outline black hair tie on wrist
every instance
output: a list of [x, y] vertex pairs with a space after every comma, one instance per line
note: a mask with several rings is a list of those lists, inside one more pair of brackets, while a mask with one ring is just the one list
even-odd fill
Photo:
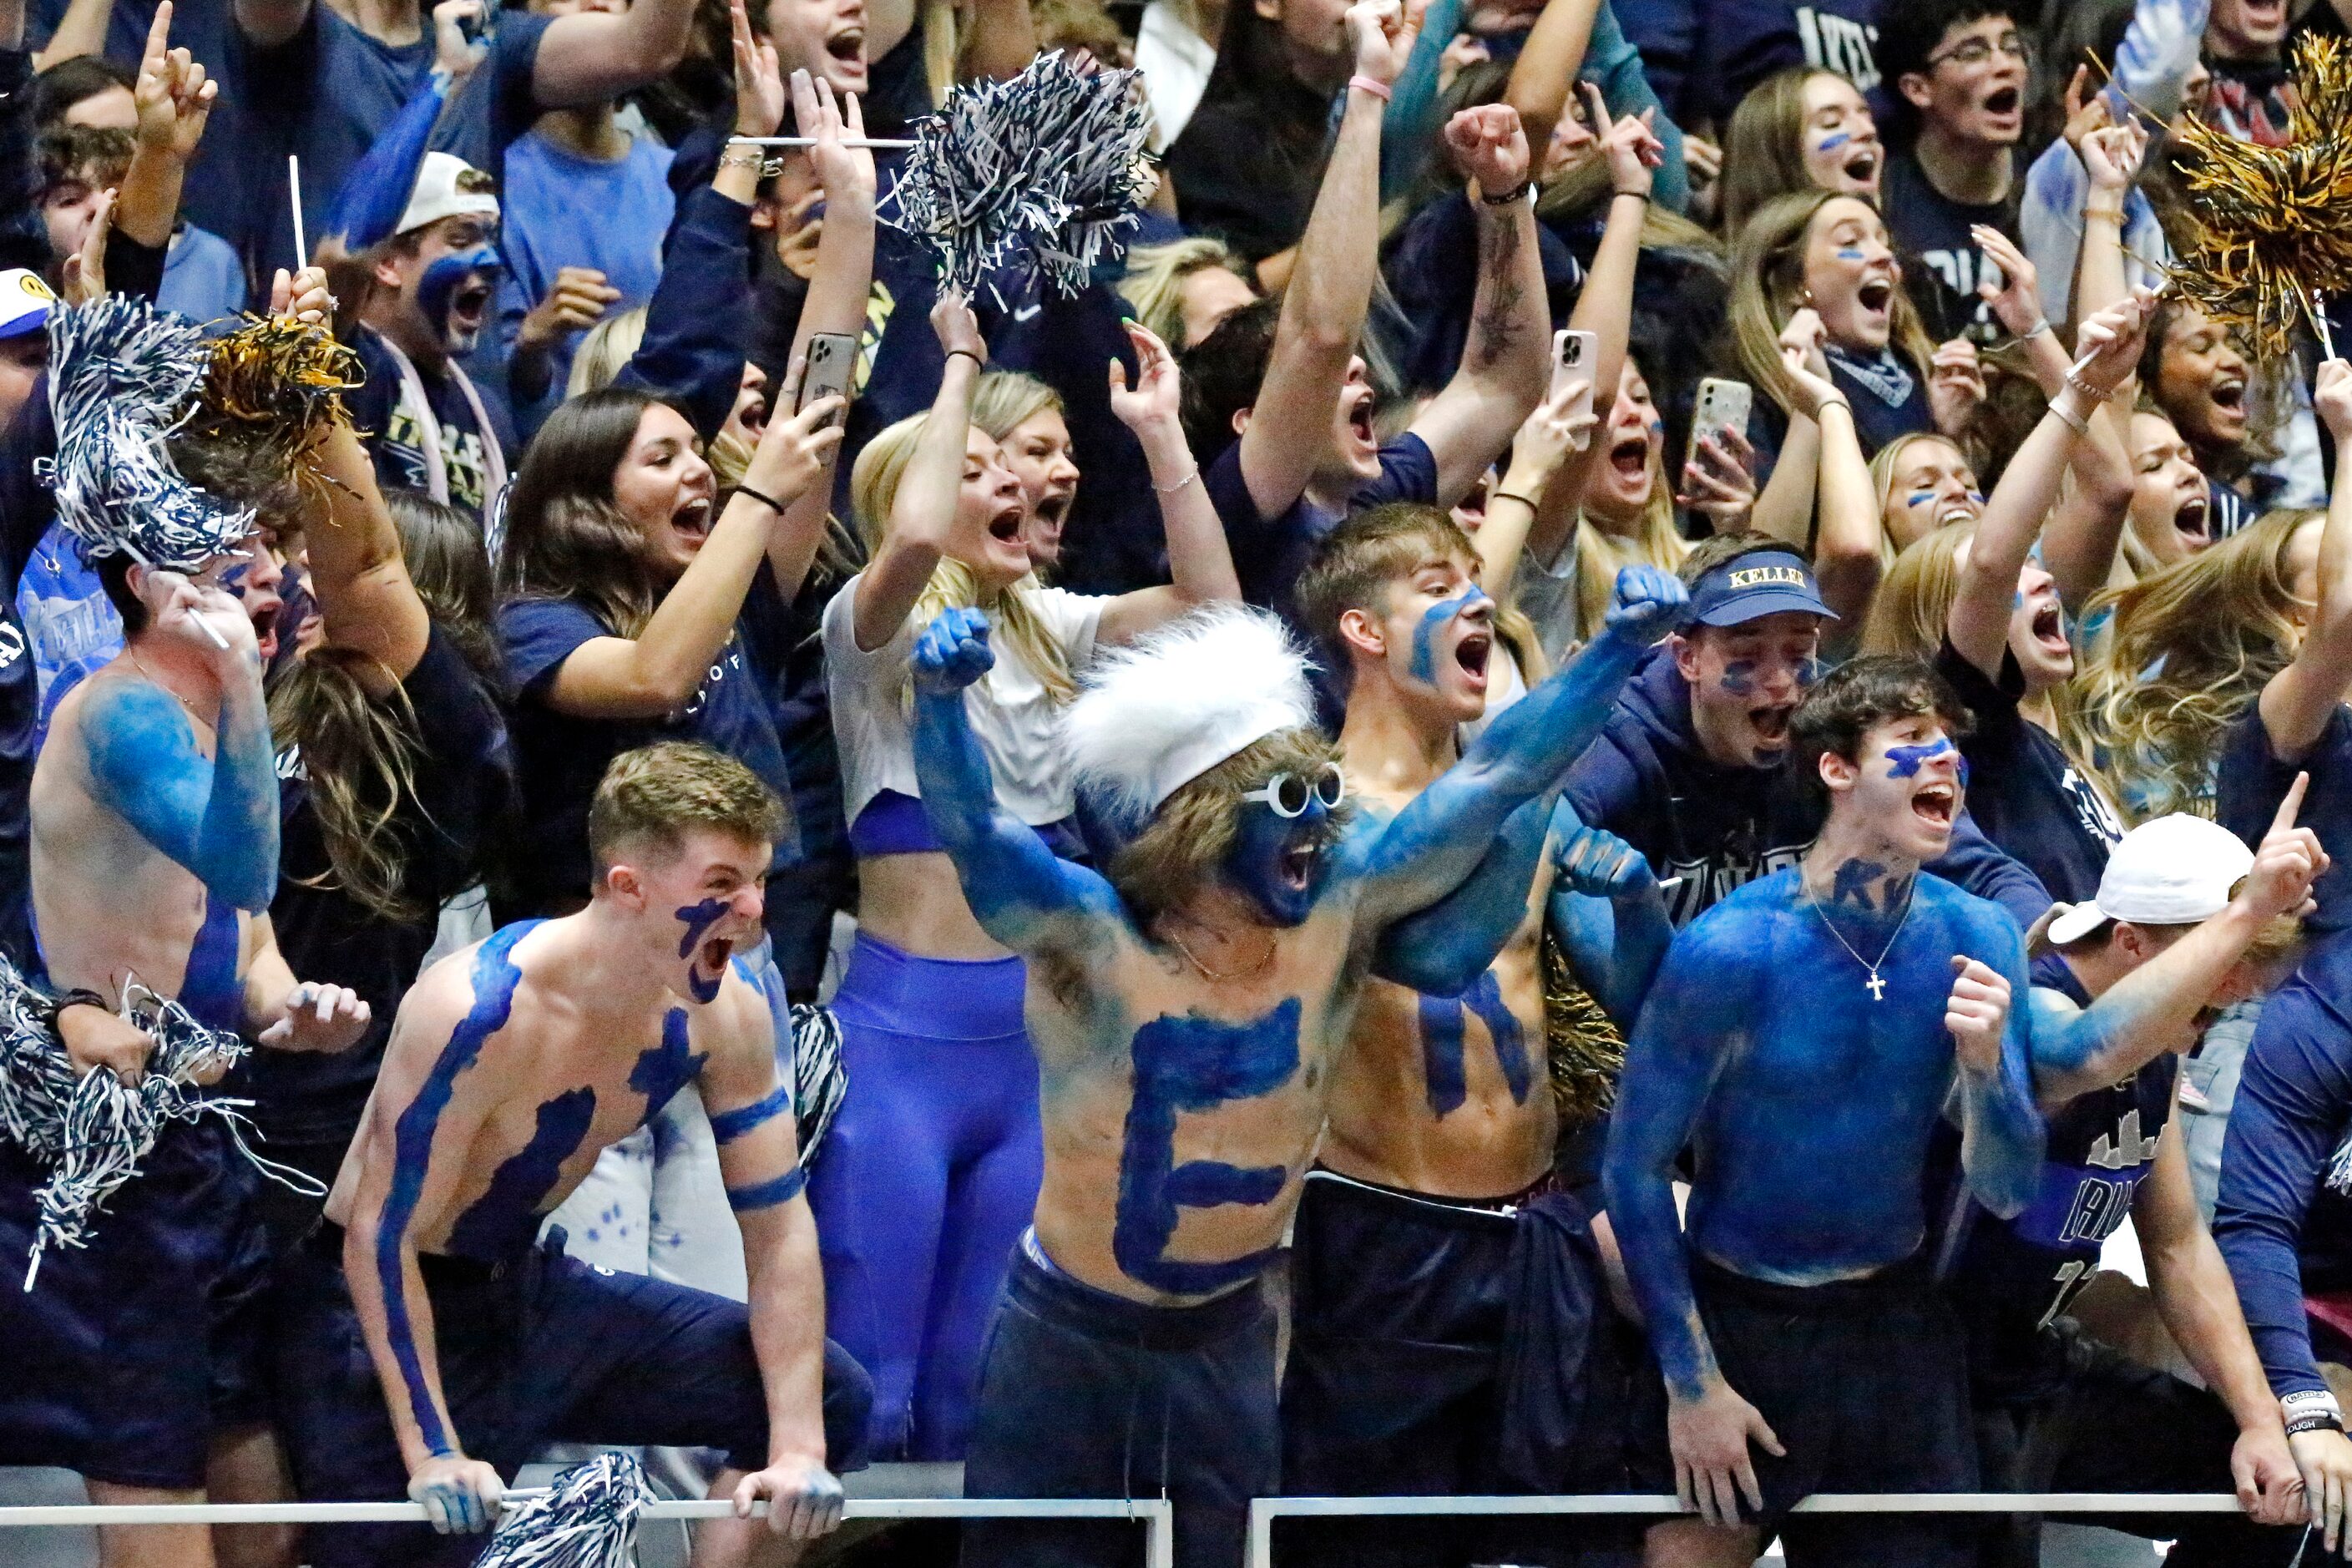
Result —
[[735, 495], [752, 499], [781, 516], [786, 510], [784, 505], [770, 496], [747, 485], [739, 483], [735, 488]]

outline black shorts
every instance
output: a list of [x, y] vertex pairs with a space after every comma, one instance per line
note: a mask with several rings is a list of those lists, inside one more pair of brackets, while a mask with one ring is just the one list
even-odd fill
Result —
[[259, 1179], [222, 1121], [211, 1118], [167, 1126], [141, 1169], [89, 1221], [85, 1247], [46, 1247], [33, 1291], [21, 1289], [37, 1224], [36, 1194], [50, 1173], [13, 1145], [0, 1141], [0, 1335], [11, 1369], [0, 1381], [0, 1466], [60, 1466], [96, 1481], [163, 1490], [203, 1488], [207, 1456], [215, 1433], [259, 1424], [268, 1416], [259, 1374], [262, 1300], [268, 1276], [268, 1250], [256, 1204]]
[[[1293, 1496], [1614, 1493], [1634, 1489], [1625, 1443], [1632, 1372], [1647, 1359], [1626, 1353], [1633, 1332], [1610, 1306], [1586, 1212], [1562, 1194], [1476, 1203], [1407, 1194], [1319, 1171], [1307, 1178], [1293, 1233], [1291, 1341], [1283, 1389], [1283, 1486]], [[1276, 1538], [1282, 1563], [1416, 1565], [1565, 1562], [1590, 1546], [1630, 1547], [1643, 1521], [1529, 1517], [1493, 1521], [1435, 1517], [1425, 1520], [1285, 1521]]]
[[[1980, 1399], [1976, 1415], [1984, 1489], [2039, 1492], [2227, 1493], [2235, 1489], [2229, 1460], [2240, 1428], [2219, 1397], [2089, 1340], [2067, 1319], [2047, 1330], [2063, 1371], [2063, 1384], [2032, 1399]], [[2303, 1528], [2258, 1526], [2240, 1514], [2134, 1514], [2071, 1518], [2139, 1537], [2176, 1542], [2167, 1562], [2170, 1568], [2285, 1568], [2295, 1557]], [[1980, 1561], [1983, 1568], [2036, 1568], [2040, 1561], [2040, 1516], [2017, 1514], [1990, 1521]]]
[[[1237, 1568], [1244, 1552], [1249, 1500], [1279, 1490], [1274, 1319], [1257, 1281], [1196, 1306], [1155, 1309], [1095, 1289], [1034, 1258], [1025, 1246], [1015, 1247], [1003, 1297], [988, 1332], [966, 1465], [968, 1498], [1167, 1498], [1172, 1502], [1177, 1568]], [[967, 1568], [1120, 1568], [1142, 1563], [1142, 1527], [1118, 1521], [975, 1522], [965, 1526], [961, 1561]]]
[[[433, 1314], [437, 1363], [455, 1439], [466, 1454], [491, 1464], [507, 1481], [549, 1442], [720, 1448], [737, 1469], [765, 1467], [768, 1426], [764, 1393], [744, 1304], [646, 1276], [618, 1273], [564, 1256], [559, 1233], [511, 1263], [490, 1265], [436, 1256], [419, 1258]], [[300, 1496], [308, 1500], [394, 1500], [406, 1498], [408, 1477], [380, 1384], [362, 1336], [341, 1266], [341, 1231], [325, 1224], [280, 1267], [280, 1312], [272, 1371], [279, 1418]], [[440, 1536], [420, 1523], [311, 1527], [305, 1561], [322, 1568], [388, 1564], [460, 1568], [480, 1555], [484, 1536]], [[859, 1468], [872, 1387], [854, 1361], [827, 1341], [823, 1399], [829, 1466], [837, 1472]]]
[[1750, 1446], [1765, 1506], [1761, 1522], [1783, 1541], [1791, 1568], [1898, 1563], [1907, 1568], [1971, 1568], [1981, 1527], [1968, 1516], [1789, 1515], [1793, 1504], [1812, 1493], [1968, 1492], [1977, 1489], [1979, 1476], [1968, 1395], [1964, 1335], [1956, 1317], [1932, 1288], [1925, 1264], [1916, 1258], [1862, 1279], [1810, 1287], [1777, 1285], [1737, 1274], [1694, 1254], [1690, 1267], [1699, 1310], [1725, 1380], [1759, 1412], [1787, 1451], [1782, 1458]]

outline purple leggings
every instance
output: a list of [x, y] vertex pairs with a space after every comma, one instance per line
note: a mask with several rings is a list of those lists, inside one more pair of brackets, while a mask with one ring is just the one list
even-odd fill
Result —
[[861, 933], [833, 1005], [841, 1026], [848, 1090], [814, 1168], [811, 1187], [825, 1279], [828, 1335], [866, 1368], [875, 1385], [868, 1444], [875, 1460], [949, 1461], [963, 1458], [986, 1330], [999, 1300], [1013, 1247], [1032, 1218], [1042, 1173], [1037, 1068], [1022, 1023], [1023, 961], [948, 961], [910, 954]]

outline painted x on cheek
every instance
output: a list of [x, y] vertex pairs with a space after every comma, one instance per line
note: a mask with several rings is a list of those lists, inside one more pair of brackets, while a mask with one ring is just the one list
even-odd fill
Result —
[[1948, 739], [1940, 739], [1933, 743], [1889, 747], [1887, 753], [1891, 777], [1906, 778], [1916, 775], [1923, 763], [1951, 752], [1954, 748]]

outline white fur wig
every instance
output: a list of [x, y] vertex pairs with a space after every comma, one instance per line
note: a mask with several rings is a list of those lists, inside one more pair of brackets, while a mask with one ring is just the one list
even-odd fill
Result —
[[1139, 826], [1181, 786], [1268, 735], [1315, 723], [1307, 661], [1276, 616], [1239, 604], [1222, 604], [1199, 609], [1121, 647], [1101, 651], [1085, 674], [1082, 691], [1062, 714], [1060, 732], [1076, 787], [1113, 817]]

